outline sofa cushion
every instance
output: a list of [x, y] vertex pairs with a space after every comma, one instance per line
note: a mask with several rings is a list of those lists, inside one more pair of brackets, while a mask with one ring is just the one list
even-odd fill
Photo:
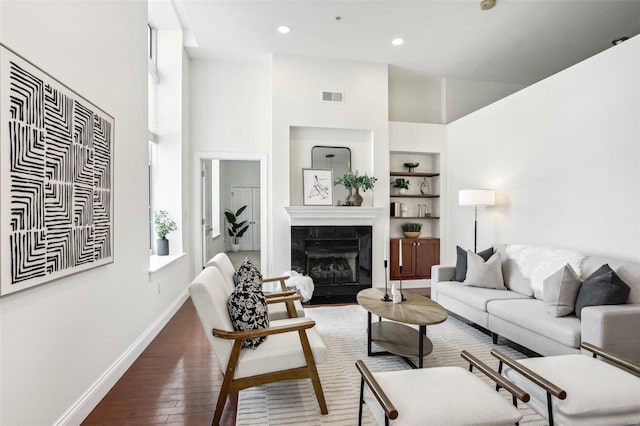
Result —
[[575, 307], [577, 318], [581, 317], [582, 308], [589, 306], [625, 304], [628, 298], [630, 290], [629, 286], [610, 268], [608, 264], [605, 264], [586, 278], [578, 294]]
[[500, 256], [497, 252], [486, 261], [480, 256], [468, 250], [467, 253], [467, 275], [463, 283], [463, 285], [487, 288], [501, 289], [505, 289], [500, 259]]
[[627, 303], [634, 304], [640, 304], [640, 263], [636, 262], [630, 262], [617, 259], [602, 257], [586, 257], [582, 265], [581, 279], [585, 279], [604, 264], [608, 264], [616, 273], [630, 288], [630, 293]]
[[530, 280], [523, 275], [515, 261], [507, 256], [506, 249], [507, 245], [497, 245], [496, 250], [500, 255], [502, 262], [502, 271], [505, 285], [508, 289], [527, 296], [533, 296], [534, 292], [531, 286]]
[[[465, 280], [467, 272], [467, 250], [466, 250], [458, 246], [456, 248], [457, 255], [455, 271], [454, 281], [462, 282]], [[489, 248], [478, 253], [476, 253], [486, 261], [493, 255], [494, 251], [492, 247]]]
[[449, 282], [442, 282], [438, 283], [438, 293], [443, 294], [453, 299], [457, 300], [483, 312], [487, 312], [487, 302], [494, 300], [517, 299], [528, 299], [528, 297], [512, 291], [465, 286], [457, 282], [451, 281]]
[[582, 283], [578, 276], [570, 265], [568, 263], [543, 281], [544, 304], [547, 311], [555, 317], [565, 316], [571, 314], [574, 310], [577, 296]]
[[581, 342], [581, 326], [580, 321], [576, 316], [554, 317], [548, 314], [545, 309], [544, 302], [540, 300], [527, 298], [528, 299], [502, 300], [495, 300], [487, 302], [487, 311], [491, 315], [541, 335], [569, 347], [578, 348]]

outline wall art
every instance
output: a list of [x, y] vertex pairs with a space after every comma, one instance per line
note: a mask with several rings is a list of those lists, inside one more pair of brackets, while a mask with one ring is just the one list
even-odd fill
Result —
[[311, 169], [305, 168], [303, 171], [303, 204], [307, 206], [333, 206], [333, 184], [332, 169]]
[[0, 295], [3, 296], [101, 265], [113, 262], [113, 176], [114, 118], [39, 68], [4, 46], [0, 45], [0, 206]]

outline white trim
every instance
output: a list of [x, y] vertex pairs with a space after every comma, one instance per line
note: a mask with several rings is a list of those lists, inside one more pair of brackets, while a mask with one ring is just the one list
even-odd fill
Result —
[[325, 225], [329, 226], [350, 225], [373, 225], [375, 220], [383, 211], [385, 207], [362, 207], [306, 206], [285, 206], [284, 208], [290, 216], [292, 226], [321, 226]]
[[72, 425], [79, 425], [91, 412], [124, 374], [169, 321], [188, 298], [188, 290], [185, 288], [177, 298], [136, 340], [89, 388], [54, 424], [55, 426]]
[[150, 260], [148, 273], [150, 277], [155, 273], [161, 270], [175, 262], [185, 257], [186, 253], [180, 253], [182, 254], [162, 256], [152, 255], [150, 256]]

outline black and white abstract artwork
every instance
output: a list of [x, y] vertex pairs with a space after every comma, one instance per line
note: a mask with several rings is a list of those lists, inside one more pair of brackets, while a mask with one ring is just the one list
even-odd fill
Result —
[[52, 77], [4, 46], [0, 46], [0, 182], [0, 280], [0, 295], [2, 296], [85, 270], [113, 262], [113, 165], [114, 119], [106, 113]]

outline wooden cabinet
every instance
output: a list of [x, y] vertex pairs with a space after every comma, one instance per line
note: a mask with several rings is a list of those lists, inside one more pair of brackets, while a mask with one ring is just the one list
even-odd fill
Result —
[[427, 279], [431, 278], [431, 266], [439, 264], [440, 258], [440, 240], [437, 238], [420, 238], [416, 239], [404, 238], [392, 238], [390, 241], [389, 260], [390, 268], [390, 280], [397, 280], [400, 278], [399, 263], [399, 241], [402, 241], [403, 263], [403, 268], [402, 279]]

